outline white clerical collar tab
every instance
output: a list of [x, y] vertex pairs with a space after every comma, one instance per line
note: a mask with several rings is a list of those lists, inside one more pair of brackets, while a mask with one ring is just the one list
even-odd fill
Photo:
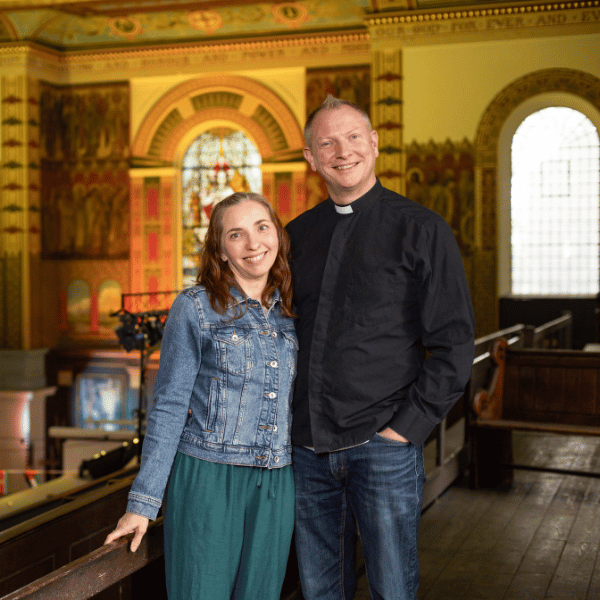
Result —
[[353, 213], [353, 209], [352, 209], [351, 205], [338, 205], [334, 203], [334, 206], [337, 213], [342, 214], [348, 214]]

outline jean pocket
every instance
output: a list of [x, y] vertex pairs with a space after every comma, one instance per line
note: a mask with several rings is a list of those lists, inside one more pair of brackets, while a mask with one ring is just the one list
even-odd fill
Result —
[[391, 445], [402, 446], [408, 446], [412, 443], [409, 441], [404, 441], [392, 439], [385, 436], [378, 432], [376, 432], [373, 440], [382, 441]]

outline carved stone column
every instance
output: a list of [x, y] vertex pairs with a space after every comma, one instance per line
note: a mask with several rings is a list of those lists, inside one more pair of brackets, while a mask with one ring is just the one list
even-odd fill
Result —
[[0, 347], [8, 349], [28, 349], [35, 346], [37, 341], [36, 330], [32, 330], [39, 312], [30, 300], [30, 288], [38, 282], [41, 248], [39, 134], [39, 94], [37, 81], [22, 75], [0, 76], [0, 137], [2, 144], [0, 175], [0, 291]]
[[376, 173], [384, 186], [398, 193], [405, 194], [405, 173], [403, 139], [403, 104], [402, 81], [402, 54], [399, 48], [389, 50], [374, 50], [372, 64], [372, 82], [371, 115], [374, 127], [377, 131], [379, 136], [379, 157], [376, 164]]

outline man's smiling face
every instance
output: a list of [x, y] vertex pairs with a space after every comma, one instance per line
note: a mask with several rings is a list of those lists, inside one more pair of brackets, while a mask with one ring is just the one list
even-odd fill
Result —
[[339, 204], [349, 204], [366, 193], [376, 183], [375, 162], [378, 155], [378, 136], [376, 131], [370, 129], [362, 115], [355, 109], [349, 106], [342, 106], [338, 108], [324, 110], [317, 115], [312, 128], [311, 147], [304, 148], [304, 156], [314, 170], [324, 178], [332, 200]]

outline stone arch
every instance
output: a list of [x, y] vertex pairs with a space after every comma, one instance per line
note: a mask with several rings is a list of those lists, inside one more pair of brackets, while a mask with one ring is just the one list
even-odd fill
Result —
[[570, 69], [547, 69], [528, 74], [516, 80], [503, 89], [489, 104], [480, 121], [476, 135], [475, 146], [476, 168], [478, 179], [480, 206], [479, 240], [482, 248], [496, 248], [496, 233], [497, 178], [499, 151], [499, 141], [502, 128], [512, 112], [525, 101], [534, 96], [551, 92], [561, 92], [579, 96], [600, 111], [600, 79], [584, 72]]
[[197, 131], [202, 124], [208, 122], [228, 122], [236, 125], [255, 141], [263, 159], [273, 160], [279, 157], [285, 160], [296, 153], [300, 156], [304, 144], [302, 132], [294, 114], [278, 95], [261, 83], [246, 77], [228, 74], [224, 75], [209, 75], [190, 80], [174, 87], [159, 99], [145, 117], [132, 145], [133, 157], [163, 162], [175, 162], [179, 157], [182, 139], [192, 130]]
[[503, 148], [501, 144], [503, 129], [514, 111], [529, 100], [548, 94], [561, 94], [576, 97], [600, 112], [600, 79], [588, 73], [571, 69], [556, 68], [542, 70], [528, 74], [512, 82], [497, 94], [482, 115], [476, 134], [475, 143], [476, 207], [476, 248], [473, 267], [474, 277], [473, 286], [474, 306], [480, 327], [479, 334], [488, 333], [498, 328], [498, 210], [500, 182], [499, 162]]
[[[264, 84], [251, 78], [230, 74], [211, 74], [185, 81], [166, 92], [147, 112], [132, 142], [132, 167], [130, 171], [130, 242], [131, 248], [130, 289], [136, 292], [181, 289], [183, 283], [181, 263], [183, 243], [181, 221], [181, 179], [179, 171], [187, 148], [203, 132], [215, 127], [224, 127], [242, 131], [256, 146], [262, 157], [262, 194], [270, 200], [284, 224], [306, 208], [304, 193], [305, 164], [302, 159], [303, 135], [296, 116], [282, 99]], [[280, 190], [291, 188], [291, 197], [281, 195]]]

